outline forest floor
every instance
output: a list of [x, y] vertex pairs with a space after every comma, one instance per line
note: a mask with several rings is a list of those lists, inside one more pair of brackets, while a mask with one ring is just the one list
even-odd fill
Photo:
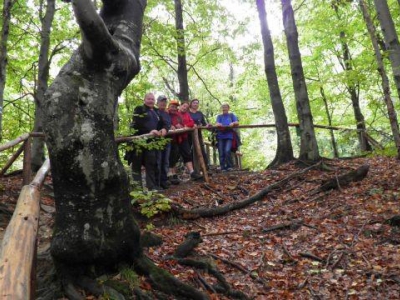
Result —
[[[331, 171], [312, 169], [301, 175], [293, 176], [283, 185], [271, 191], [260, 200], [244, 208], [211, 218], [199, 218], [195, 220], [182, 220], [177, 215], [163, 214], [149, 220], [140, 218], [139, 223], [143, 230], [150, 223], [155, 227], [151, 230], [162, 237], [163, 245], [145, 249], [146, 254], [159, 266], [167, 270], [186, 283], [193, 285], [209, 294], [212, 299], [231, 299], [226, 296], [214, 293], [211, 287], [217, 280], [205, 271], [183, 266], [172, 259], [165, 259], [172, 256], [177, 246], [182, 243], [189, 232], [199, 232], [203, 240], [189, 256], [194, 257], [207, 257], [234, 289], [243, 292], [251, 299], [400, 299], [400, 228], [386, 221], [400, 213], [400, 162], [392, 158], [376, 157], [347, 160], [325, 160]], [[293, 163], [282, 165], [279, 169], [260, 172], [236, 171], [225, 173], [212, 172], [211, 184], [190, 181], [172, 187], [163, 194], [187, 209], [198, 207], [214, 207], [245, 199], [274, 183], [302, 170]], [[47, 182], [43, 190], [39, 237], [39, 253], [46, 250], [49, 245], [54, 212], [54, 203], [51, 190], [51, 182]], [[366, 164], [370, 166], [367, 178], [327, 192], [314, 192], [325, 180], [334, 178]], [[6, 204], [12, 210], [17, 200], [21, 184], [19, 175], [0, 179], [0, 203]], [[0, 233], [5, 230], [6, 220], [2, 212], [0, 223]], [[143, 279], [140, 287], [149, 288], [148, 283]]]

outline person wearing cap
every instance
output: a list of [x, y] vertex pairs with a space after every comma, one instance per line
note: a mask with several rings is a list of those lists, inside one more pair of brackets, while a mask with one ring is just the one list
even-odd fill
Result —
[[[134, 109], [133, 118], [131, 125], [132, 128], [136, 130], [135, 135], [151, 134], [155, 137], [162, 137], [166, 135], [169, 129], [169, 127], [167, 123], [160, 114], [158, 109], [154, 107], [155, 103], [155, 97], [153, 93], [147, 93], [145, 96], [143, 105], [138, 106]], [[134, 149], [131, 154], [128, 160], [131, 164], [133, 180], [141, 185], [141, 169], [142, 165], [145, 167], [146, 175], [145, 179], [148, 190], [162, 190], [158, 183], [157, 150], [139, 146], [139, 149]], [[148, 138], [148, 142], [152, 140]]]
[[[171, 182], [169, 181], [167, 176], [169, 169], [169, 159], [171, 147], [171, 143], [170, 142], [166, 144], [165, 148], [158, 153], [157, 161], [159, 173], [159, 184], [161, 188], [166, 189], [170, 186]], [[157, 99], [157, 105], [160, 115], [164, 120], [167, 124], [168, 128], [172, 127], [171, 126], [171, 119], [169, 114], [167, 110], [167, 103], [168, 101], [166, 95], [160, 95]]]
[[[202, 175], [194, 171], [192, 153], [188, 139], [188, 132], [178, 134], [174, 135], [171, 145], [170, 164], [170, 173], [175, 181], [176, 177], [177, 178], [175, 170], [176, 163], [178, 162], [180, 155], [190, 175], [191, 179], [195, 180], [199, 179], [203, 177]], [[171, 130], [185, 128], [193, 128], [195, 124], [188, 111], [189, 105], [186, 101], [179, 106], [179, 100], [171, 100], [169, 104], [169, 113], [171, 117]]]

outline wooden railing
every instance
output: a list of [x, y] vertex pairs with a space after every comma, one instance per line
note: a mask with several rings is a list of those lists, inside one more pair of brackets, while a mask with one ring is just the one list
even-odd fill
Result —
[[23, 186], [15, 210], [6, 230], [2, 243], [0, 255], [0, 299], [34, 299], [36, 271], [35, 272], [37, 245], [37, 239], [40, 208], [40, 190], [50, 167], [50, 163], [47, 159], [43, 165], [37, 173], [33, 181], [28, 185]]

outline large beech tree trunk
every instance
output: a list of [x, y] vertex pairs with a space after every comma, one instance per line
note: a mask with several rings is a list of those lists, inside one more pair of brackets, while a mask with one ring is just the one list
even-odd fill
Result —
[[[42, 27], [40, 35], [41, 35], [41, 41], [38, 66], [38, 81], [35, 93], [35, 113], [34, 132], [39, 132], [43, 131], [42, 124], [43, 122], [42, 105], [44, 94], [48, 87], [49, 69], [49, 58], [50, 36], [51, 28], [55, 12], [55, 0], [41, 0], [40, 5], [40, 16]], [[44, 153], [44, 140], [41, 138], [33, 138], [31, 160], [32, 171], [36, 171], [39, 170], [43, 163], [45, 158]], [[46, 8], [44, 16], [42, 12], [44, 2], [46, 2]]]
[[127, 175], [119, 158], [113, 130], [115, 108], [118, 96], [140, 69], [139, 58], [143, 16], [146, 4], [146, 0], [103, 0], [103, 7], [99, 16], [90, 0], [73, 0], [72, 3], [76, 19], [81, 29], [82, 43], [62, 69], [45, 94], [44, 105], [44, 129], [50, 157], [56, 205], [55, 228], [51, 246], [51, 253], [57, 266], [62, 270], [67, 266], [78, 271], [83, 267], [94, 265], [100, 269], [124, 260], [130, 260], [142, 253], [139, 245], [140, 231], [130, 212], [129, 185]]
[[178, 59], [178, 70], [177, 72], [179, 84], [179, 91], [178, 96], [181, 101], [189, 101], [189, 90], [188, 77], [186, 57], [186, 48], [184, 31], [183, 20], [183, 15], [182, 4], [181, 0], [175, 0], [175, 20], [176, 32], [177, 36], [176, 39], [177, 43]]
[[301, 142], [299, 160], [316, 161], [320, 160], [318, 146], [315, 134], [313, 121], [308, 93], [304, 75], [298, 41], [298, 36], [297, 27], [295, 22], [293, 9], [290, 0], [281, 0], [282, 6], [283, 21], [289, 55], [293, 85], [295, 94], [297, 112], [300, 125]]
[[391, 93], [389, 79], [386, 72], [384, 63], [382, 55], [379, 48], [378, 40], [376, 34], [376, 30], [371, 18], [364, 0], [359, 0], [359, 5], [361, 9], [373, 46], [378, 67], [378, 71], [382, 79], [382, 83], [381, 83], [385, 101], [387, 108], [390, 123], [395, 144], [397, 151], [397, 157], [400, 158], [400, 138], [398, 122], [397, 115], [394, 105], [391, 98]]
[[14, 0], [4, 0], [3, 4], [2, 19], [3, 24], [2, 25], [0, 40], [0, 141], [2, 138], [2, 134], [3, 112], [4, 96], [4, 92], [6, 81], [7, 52], [7, 45], [9, 34], [9, 29], [11, 17], [11, 11], [13, 6], [16, 1]]
[[281, 95], [275, 66], [274, 49], [269, 28], [268, 26], [267, 17], [264, 0], [256, 0], [256, 3], [258, 11], [264, 48], [264, 59], [265, 71], [269, 88], [270, 97], [276, 124], [277, 136], [277, 147], [276, 156], [269, 166], [272, 167], [279, 165], [294, 159], [293, 152], [287, 118]]
[[398, 37], [390, 11], [388, 5], [387, 0], [374, 0], [375, 5], [377, 13], [381, 28], [383, 33], [386, 46], [391, 64], [393, 72], [394, 79], [396, 86], [399, 98], [400, 98], [400, 45]]

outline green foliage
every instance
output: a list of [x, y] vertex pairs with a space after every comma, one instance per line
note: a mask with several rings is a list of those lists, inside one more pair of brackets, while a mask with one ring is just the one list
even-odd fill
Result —
[[169, 211], [171, 208], [171, 200], [166, 197], [162, 194], [152, 191], [144, 192], [138, 189], [131, 192], [132, 199], [131, 203], [140, 205], [141, 210], [141, 214], [149, 218], [153, 217], [159, 213]]

